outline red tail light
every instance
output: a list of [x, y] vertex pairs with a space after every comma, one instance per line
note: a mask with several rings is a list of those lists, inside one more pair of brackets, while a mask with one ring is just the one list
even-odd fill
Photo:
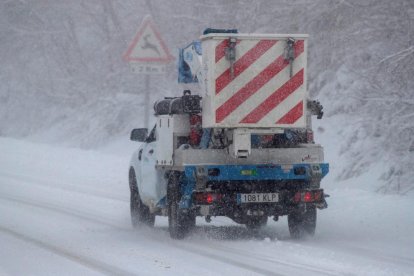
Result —
[[209, 204], [213, 203], [214, 199], [212, 194], [207, 194], [206, 198], [206, 202]]
[[209, 193], [196, 193], [194, 196], [195, 201], [200, 204], [212, 204], [212, 203], [221, 201], [223, 196], [221, 195], [223, 194]]
[[304, 193], [303, 198], [303, 202], [312, 202], [314, 201], [314, 197], [312, 192], [307, 191], [307, 192]]
[[308, 203], [315, 202], [319, 202], [322, 200], [323, 194], [323, 190], [314, 190], [310, 191], [300, 191], [295, 193], [293, 200], [296, 203], [303, 202]]

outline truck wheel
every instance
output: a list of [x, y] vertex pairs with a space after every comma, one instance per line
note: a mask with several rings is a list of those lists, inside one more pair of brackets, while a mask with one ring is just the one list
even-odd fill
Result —
[[133, 169], [131, 169], [129, 174], [130, 188], [131, 193], [130, 196], [130, 204], [131, 222], [133, 227], [136, 228], [142, 224], [146, 225], [153, 228], [155, 221], [155, 215], [151, 214], [149, 208], [142, 203], [139, 193], [136, 181], [135, 173]]
[[252, 218], [246, 222], [246, 225], [247, 229], [252, 230], [250, 231], [255, 231], [259, 230], [259, 229], [267, 224], [268, 218], [267, 216], [261, 216], [263, 217], [258, 217]]
[[176, 239], [183, 239], [188, 233], [195, 225], [195, 221], [196, 217], [193, 213], [186, 213], [182, 212], [179, 208], [179, 202], [181, 198], [181, 193], [179, 183], [179, 176], [173, 173], [170, 177], [167, 190], [168, 211], [168, 215], [169, 231], [171, 238]]
[[302, 238], [307, 235], [309, 236], [313, 236], [315, 232], [317, 216], [317, 211], [315, 207], [311, 207], [304, 212], [294, 212], [288, 215], [288, 223], [290, 235], [292, 239], [298, 239]]

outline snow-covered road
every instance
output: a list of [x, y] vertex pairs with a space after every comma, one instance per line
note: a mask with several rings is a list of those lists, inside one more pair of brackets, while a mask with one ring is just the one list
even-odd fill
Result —
[[271, 222], [255, 237], [244, 228], [224, 218], [214, 218], [210, 225], [198, 217], [196, 230], [184, 241], [170, 240], [167, 230], [167, 218], [157, 216], [155, 229], [144, 228], [135, 230], [130, 227], [129, 210], [129, 193], [127, 181], [129, 150], [116, 148], [101, 152], [62, 148], [4, 138], [0, 138], [0, 275], [91, 275], [96, 274], [125, 275], [163, 275], [167, 274], [198, 275], [253, 275], [257, 274], [274, 275], [414, 275], [414, 203], [412, 197], [380, 195], [342, 182], [337, 187], [329, 177], [324, 185], [331, 196], [328, 200], [329, 208], [319, 212], [317, 231], [314, 238], [301, 241], [290, 240], [285, 217], [278, 222]]

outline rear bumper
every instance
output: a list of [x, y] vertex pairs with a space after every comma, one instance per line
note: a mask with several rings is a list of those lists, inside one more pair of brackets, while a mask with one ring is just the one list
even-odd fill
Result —
[[[289, 191], [279, 191], [279, 201], [271, 203], [240, 203], [237, 199], [237, 194], [225, 195], [219, 202], [215, 202], [211, 204], [198, 204], [198, 202], [194, 202], [193, 206], [193, 210], [195, 210], [197, 215], [202, 216], [227, 216], [240, 223], [244, 223], [243, 221], [252, 217], [265, 216], [282, 216], [287, 215], [293, 212], [304, 211], [309, 208], [316, 208], [323, 209], [327, 207], [327, 204], [323, 195], [318, 201], [312, 202], [295, 202], [294, 199], [295, 192]], [[323, 194], [323, 190], [321, 190]]]
[[[184, 171], [184, 177], [181, 184], [182, 190], [182, 198], [180, 202], [180, 208], [185, 209], [194, 207], [193, 202], [193, 196], [194, 192], [203, 192], [207, 190], [216, 190], [225, 195], [230, 197], [245, 189], [244, 193], [257, 192], [276, 192], [287, 198], [283, 193], [292, 193], [307, 186], [313, 188], [312, 183], [319, 183], [322, 178], [329, 172], [329, 164], [325, 163], [308, 164], [300, 163], [302, 164], [280, 165], [273, 164], [253, 165], [213, 165], [185, 166]], [[285, 207], [287, 202], [281, 201], [276, 204], [271, 204], [273, 208]], [[229, 201], [226, 207], [235, 205]], [[251, 188], [246, 190], [245, 183]]]
[[323, 178], [329, 171], [329, 163], [299, 163], [301, 164], [279, 165], [273, 164], [251, 165], [211, 165], [189, 166], [185, 166], [184, 170], [187, 180], [190, 181], [196, 182], [201, 179], [205, 181], [254, 181], [277, 180], [309, 180], [314, 177]]

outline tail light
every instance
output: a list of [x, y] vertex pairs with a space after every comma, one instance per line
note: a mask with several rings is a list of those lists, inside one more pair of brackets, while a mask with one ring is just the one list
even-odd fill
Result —
[[306, 202], [313, 202], [314, 200], [314, 196], [312, 192], [307, 191], [307, 192], [304, 193], [303, 197], [303, 201]]
[[323, 190], [313, 190], [309, 191], [300, 191], [295, 193], [293, 200], [296, 203], [303, 202], [308, 203], [315, 202], [319, 202], [322, 200], [323, 194]]
[[216, 202], [220, 202], [222, 200], [223, 196], [222, 194], [212, 193], [195, 193], [194, 198], [195, 201], [200, 204], [211, 204]]

